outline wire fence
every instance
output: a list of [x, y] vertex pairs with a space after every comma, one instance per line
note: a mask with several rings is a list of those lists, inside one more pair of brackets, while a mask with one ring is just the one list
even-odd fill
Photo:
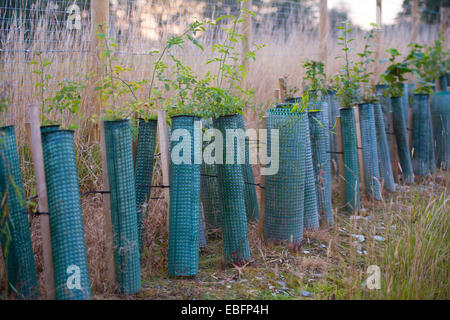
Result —
[[[45, 95], [50, 96], [61, 79], [75, 79], [85, 72], [89, 71], [92, 63], [91, 42], [93, 38], [91, 23], [91, 0], [53, 0], [49, 1], [15, 0], [5, 0], [0, 3], [0, 84], [6, 86], [11, 103], [9, 115], [6, 121], [17, 124], [22, 123], [27, 114], [26, 105], [35, 100], [33, 84], [36, 80], [29, 62], [35, 58], [35, 53], [39, 52], [52, 62], [49, 72], [53, 76], [48, 81], [48, 89]], [[125, 64], [133, 65], [136, 69], [127, 76], [133, 79], [149, 78], [155, 59], [148, 55], [149, 51], [162, 48], [168, 36], [182, 33], [188, 25], [196, 19], [215, 19], [224, 14], [236, 14], [240, 5], [237, 0], [110, 0], [109, 35], [114, 38], [118, 44], [118, 54]], [[286, 0], [275, 1], [265, 0], [253, 0], [251, 9], [255, 14], [252, 25], [252, 38], [255, 42], [268, 44], [258, 55], [258, 64], [251, 69], [250, 78], [256, 79], [255, 88], [261, 101], [268, 100], [278, 78], [283, 75], [292, 75], [291, 80], [298, 83], [301, 79], [301, 61], [307, 58], [317, 58], [318, 38], [319, 0], [294, 1]], [[402, 27], [396, 26], [386, 28], [383, 47], [398, 46], [399, 37], [396, 33], [401, 33], [402, 43], [409, 37], [410, 28], [407, 24]], [[188, 48], [182, 54], [195, 70], [203, 70], [205, 60], [210, 53]], [[329, 38], [329, 72], [337, 72], [338, 68], [334, 58], [338, 49], [334, 40]], [[201, 37], [204, 44], [210, 45], [222, 37], [220, 28], [213, 28]], [[422, 25], [420, 36], [425, 42], [434, 39], [437, 33], [436, 28]], [[82, 111], [90, 116], [92, 99], [89, 95], [84, 98]]]

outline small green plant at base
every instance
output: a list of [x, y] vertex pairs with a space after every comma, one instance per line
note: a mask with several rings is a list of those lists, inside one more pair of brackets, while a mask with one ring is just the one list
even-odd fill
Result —
[[[115, 56], [117, 45], [112, 38], [108, 38], [107, 34], [102, 31], [102, 27], [100, 24], [97, 28], [97, 36], [100, 41], [99, 46], [101, 50], [100, 57], [105, 72], [98, 84], [95, 90], [100, 92], [100, 96], [103, 113], [101, 117], [103, 120], [110, 121], [125, 119], [132, 115], [142, 103], [137, 97], [136, 92], [147, 82], [146, 80], [136, 81], [127, 81], [123, 75], [126, 72], [132, 71], [132, 68], [123, 66], [120, 63], [119, 58]], [[131, 94], [131, 100], [129, 97]]]
[[351, 23], [344, 21], [342, 26], [337, 27], [337, 29], [342, 31], [342, 35], [338, 37], [338, 45], [341, 46], [342, 55], [338, 55], [336, 58], [344, 61], [343, 66], [336, 77], [337, 92], [336, 94], [340, 100], [340, 105], [343, 107], [350, 107], [359, 101], [360, 84], [360, 70], [350, 58], [349, 54], [353, 51], [350, 47], [350, 43], [355, 40], [349, 36], [352, 31]]
[[326, 75], [324, 69], [324, 63], [320, 61], [316, 61], [307, 59], [302, 65], [305, 72], [303, 79], [304, 84], [305, 83], [304, 91], [309, 92], [310, 97], [313, 101], [317, 98], [319, 93], [326, 94], [327, 89], [326, 88], [326, 81], [327, 83]]
[[[385, 51], [391, 55], [388, 60], [390, 64], [385, 71], [381, 76], [380, 82], [389, 85], [387, 92], [391, 97], [401, 97], [403, 94], [403, 83], [407, 80], [404, 76], [412, 71], [409, 66], [407, 61], [403, 60], [403, 61], [396, 62], [396, 58], [400, 56], [400, 54], [398, 50], [394, 48], [390, 48]], [[387, 60], [382, 60], [383, 63]]]
[[[202, 102], [201, 109], [205, 110], [204, 117], [216, 118], [223, 116], [235, 114], [242, 114], [245, 107], [251, 104], [254, 96], [254, 91], [243, 88], [243, 82], [247, 74], [246, 68], [244, 64], [239, 63], [240, 54], [237, 50], [237, 44], [247, 41], [245, 36], [237, 32], [238, 25], [255, 15], [254, 13], [242, 8], [237, 16], [229, 15], [230, 14], [217, 18], [216, 23], [226, 19], [231, 20], [231, 28], [221, 27], [222, 31], [226, 34], [225, 41], [212, 45], [212, 54], [219, 55], [208, 60], [206, 64], [218, 64], [217, 74], [207, 74], [206, 80], [203, 86], [199, 87], [197, 95]], [[253, 44], [253, 50], [248, 51], [245, 56], [245, 59], [256, 60], [256, 52], [265, 46]], [[215, 81], [215, 85], [211, 84]]]

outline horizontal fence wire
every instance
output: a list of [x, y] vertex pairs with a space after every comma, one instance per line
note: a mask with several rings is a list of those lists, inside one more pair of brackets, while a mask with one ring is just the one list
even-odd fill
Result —
[[[52, 64], [47, 72], [53, 76], [48, 82], [46, 97], [51, 97], [62, 79], [81, 80], [81, 75], [90, 70], [92, 59], [91, 0], [5, 0], [0, 3], [0, 89], [6, 86], [11, 108], [4, 122], [22, 126], [27, 118], [27, 104], [40, 101], [34, 94], [33, 86], [36, 80], [33, 76], [33, 68], [29, 62], [36, 58], [35, 53], [39, 50]], [[125, 66], [140, 66], [123, 77], [127, 80], [137, 80], [146, 79], [153, 69], [155, 58], [147, 54], [153, 50], [162, 49], [167, 38], [173, 35], [179, 35], [195, 19], [215, 19], [224, 14], [237, 14], [240, 5], [237, 0], [116, 0], [110, 1], [109, 24], [109, 36], [114, 38], [118, 45], [116, 54]], [[268, 64], [273, 65], [273, 72], [283, 72], [278, 66], [283, 61], [292, 61], [293, 63], [317, 56], [318, 42], [319, 1], [295, 1], [285, 0], [275, 1], [253, 0], [251, 10], [255, 13], [251, 30], [253, 42], [268, 45], [257, 53], [262, 66]], [[219, 29], [226, 22], [222, 21], [218, 26], [210, 29], [198, 39], [206, 46], [204, 52], [187, 46], [183, 51], [173, 51], [179, 55], [196, 71], [205, 68], [206, 59], [213, 56], [208, 48], [219, 40], [223, 39], [225, 33]], [[383, 48], [392, 47], [392, 34], [405, 33], [406, 40], [410, 31], [410, 23], [406, 18], [403, 23], [384, 27]], [[420, 24], [418, 41], [429, 43], [436, 38], [438, 26]], [[269, 99], [267, 87], [273, 86], [276, 81], [277, 77], [263, 79], [256, 90], [259, 102]], [[335, 39], [337, 35], [335, 28], [339, 21], [330, 19], [330, 57], [336, 49]], [[91, 116], [94, 110], [89, 96], [82, 101], [81, 111], [87, 116]], [[355, 26], [355, 37], [360, 39], [365, 33]], [[79, 28], [72, 28], [76, 19], [80, 22]], [[294, 80], [299, 78], [298, 74], [293, 74]], [[142, 89], [142, 98], [147, 90]], [[336, 72], [332, 67], [329, 72]], [[24, 134], [24, 130], [20, 130], [20, 134]], [[305, 43], [311, 44], [304, 48]]]

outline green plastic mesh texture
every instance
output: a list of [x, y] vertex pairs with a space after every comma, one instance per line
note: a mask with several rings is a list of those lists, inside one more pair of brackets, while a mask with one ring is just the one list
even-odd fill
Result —
[[[201, 167], [201, 198], [203, 209], [206, 230], [210, 231], [219, 229], [221, 225], [220, 219], [222, 210], [222, 200], [219, 190], [219, 182], [217, 178], [217, 169], [216, 164], [206, 164], [203, 160]], [[212, 125], [212, 119], [202, 119], [202, 124], [205, 129], [209, 129]], [[203, 147], [207, 146], [210, 142], [203, 141]]]
[[[245, 162], [242, 166], [245, 186], [245, 197], [247, 217], [247, 221], [255, 221], [259, 220], [259, 212], [258, 203], [255, 185], [252, 164], [250, 164], [249, 143], [248, 139], [246, 137], [245, 142]], [[245, 126], [244, 117], [238, 113], [237, 118], [239, 128], [245, 131], [246, 130]]]
[[[169, 243], [169, 276], [194, 276], [198, 274], [199, 252], [199, 235], [201, 223], [200, 180], [200, 164], [194, 164], [194, 123], [198, 118], [190, 116], [178, 116], [172, 118], [171, 133], [171, 142], [170, 142], [172, 158], [171, 164], [170, 189]], [[174, 163], [173, 159], [175, 151], [173, 148], [181, 142], [187, 147], [182, 152], [190, 152], [190, 163], [183, 163], [178, 164]], [[178, 141], [172, 141], [175, 131], [181, 129], [186, 130], [190, 136], [182, 136]], [[182, 156], [185, 154], [176, 154]]]
[[387, 92], [389, 86], [385, 85], [376, 85], [376, 93], [380, 100], [380, 102], [383, 118], [387, 143], [388, 143], [388, 150], [390, 158], [392, 158], [392, 148], [391, 133], [393, 132], [393, 128], [391, 128], [390, 119], [389, 115], [392, 110], [390, 97]]
[[328, 130], [329, 126], [324, 116], [325, 109], [324, 111], [312, 112], [308, 112], [312, 155], [317, 195], [318, 206], [321, 217], [328, 225], [333, 224], [332, 199], [331, 197], [332, 185], [332, 177], [330, 153], [328, 152], [330, 144]]
[[129, 294], [133, 294], [141, 291], [141, 279], [138, 224], [136, 205], [135, 179], [134, 174], [132, 144], [130, 125], [128, 120], [120, 120], [118, 121], [105, 121], [104, 123], [106, 152], [110, 192], [111, 216], [112, 220], [115, 263], [118, 288], [122, 293]]
[[385, 189], [391, 192], [395, 192], [395, 186], [392, 168], [390, 155], [389, 151], [389, 147], [387, 141], [382, 112], [380, 103], [374, 103], [374, 113], [376, 134], [377, 148], [379, 171], [380, 175], [383, 179], [383, 184]]
[[[56, 299], [71, 300], [77, 300], [90, 299], [91, 297], [87, 258], [84, 233], [76, 160], [73, 139], [73, 131], [60, 130], [47, 132], [42, 135], [42, 141], [49, 210], [50, 226], [56, 295]], [[73, 283], [69, 277], [79, 272], [80, 278], [80, 287], [67, 285]]]
[[148, 214], [149, 208], [148, 204], [150, 199], [154, 161], [154, 157], [156, 142], [157, 120], [152, 120], [146, 121], [140, 118], [136, 152], [135, 169], [135, 176], [136, 202], [138, 218], [139, 238], [140, 250], [143, 249], [145, 238], [144, 222]]
[[8, 283], [17, 293], [18, 298], [33, 299], [39, 297], [39, 290], [37, 281], [36, 270], [32, 246], [26, 204], [23, 189], [23, 184], [17, 147], [14, 126], [0, 127], [0, 203], [7, 195], [7, 200], [4, 204], [8, 206], [8, 213], [7, 218], [3, 218], [4, 207], [0, 208], [1, 215], [0, 224], [0, 228], [6, 227], [9, 231], [9, 235], [3, 234], [0, 235], [2, 250], [7, 268]]
[[402, 101], [400, 97], [391, 97], [391, 103], [393, 119], [393, 123], [397, 146], [398, 154], [402, 171], [403, 183], [411, 183], [414, 179], [410, 153], [409, 149], [407, 128], [402, 107]]
[[425, 94], [414, 94], [413, 119], [413, 132], [412, 147], [413, 153], [412, 162], [414, 173], [419, 176], [426, 176], [431, 173], [430, 166], [430, 157], [429, 155], [432, 151], [430, 140], [431, 126], [430, 128], [431, 121], [430, 117], [431, 117], [429, 105], [429, 96]]
[[359, 104], [360, 125], [362, 149], [364, 177], [365, 177], [366, 193], [372, 196], [377, 200], [381, 200], [379, 166], [377, 146], [374, 112], [374, 105], [370, 103]]
[[356, 128], [354, 112], [354, 108], [340, 108], [343, 152], [345, 186], [346, 196], [346, 208], [350, 211], [359, 211], [360, 205], [359, 182], [359, 177], [358, 158], [357, 147]]
[[303, 224], [304, 202], [306, 144], [307, 138], [309, 134], [307, 130], [308, 126], [308, 119], [306, 113], [291, 113], [289, 109], [278, 108], [267, 110], [268, 151], [270, 151], [272, 142], [270, 133], [272, 129], [278, 130], [279, 136], [279, 169], [277, 173], [273, 175], [267, 175], [265, 178], [265, 202], [264, 235], [266, 239], [274, 241], [286, 241], [296, 243], [302, 242], [303, 234]]
[[337, 152], [337, 146], [336, 123], [336, 117], [339, 116], [339, 102], [336, 96], [336, 91], [329, 90], [327, 94], [328, 104], [329, 125], [330, 153], [331, 157], [330, 157], [333, 162], [332, 168], [334, 168], [336, 175], [339, 175], [338, 157]]
[[433, 126], [434, 136], [436, 148], [436, 158], [438, 167], [444, 169], [450, 169], [450, 92], [446, 91], [447, 92], [440, 92], [433, 95], [433, 108], [432, 112]]
[[211, 164], [211, 165], [203, 163], [201, 167], [201, 197], [205, 219], [206, 230], [212, 230], [220, 228], [221, 224], [220, 220], [222, 209], [222, 202], [221, 197], [219, 191], [219, 185], [217, 177], [217, 169], [216, 164]]
[[[250, 259], [250, 250], [249, 246], [247, 220], [245, 202], [245, 189], [242, 164], [239, 164], [235, 156], [234, 164], [226, 164], [226, 156], [228, 148], [235, 155], [237, 154], [237, 147], [238, 143], [235, 140], [234, 150], [230, 149], [234, 147], [228, 144], [224, 141], [223, 146], [224, 164], [217, 164], [217, 168], [219, 183], [219, 191], [222, 196], [222, 233], [224, 245], [224, 253], [226, 262], [238, 264], [246, 260]], [[225, 141], [226, 133], [226, 129], [240, 129], [238, 116], [232, 115], [218, 118], [213, 120], [214, 127], [221, 132]]]

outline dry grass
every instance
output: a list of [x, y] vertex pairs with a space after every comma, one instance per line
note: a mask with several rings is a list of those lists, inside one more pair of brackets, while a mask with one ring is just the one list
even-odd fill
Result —
[[[448, 225], [450, 172], [439, 172], [430, 186], [425, 184], [401, 188], [396, 194], [386, 195], [382, 202], [363, 200], [362, 205], [366, 210], [362, 215], [371, 217], [368, 221], [351, 219], [341, 209], [342, 187], [333, 187], [336, 226], [314, 232], [306, 232], [304, 242], [298, 250], [266, 243], [259, 237], [260, 229], [252, 223], [248, 228], [253, 261], [243, 268], [229, 268], [224, 265], [221, 239], [210, 239], [207, 247], [201, 251], [199, 276], [193, 280], [175, 280], [167, 278], [167, 205], [164, 199], [151, 200], [149, 217], [146, 222], [147, 238], [142, 260], [143, 291], [135, 297], [118, 296], [104, 284], [105, 264], [105, 236], [103, 230], [102, 196], [93, 195], [82, 197], [83, 215], [92, 292], [96, 299], [136, 298], [141, 299], [196, 299], [200, 298], [281, 299], [303, 299], [302, 290], [308, 290], [314, 299], [370, 298], [433, 298], [448, 299]], [[13, 105], [8, 122], [18, 124], [19, 146], [26, 197], [35, 195], [34, 179], [25, 127], [27, 104], [37, 100], [32, 94], [32, 82], [29, 75], [30, 69], [27, 63], [33, 56], [32, 51], [43, 50], [53, 63], [51, 72], [55, 80], [74, 77], [76, 72], [86, 72], [92, 62], [88, 53], [90, 32], [80, 33], [74, 41], [73, 35], [51, 29], [44, 18], [31, 27], [37, 30], [34, 45], [30, 48], [24, 48], [22, 28], [13, 29], [3, 47], [12, 51], [1, 53], [1, 81], [6, 80], [12, 84], [10, 95]], [[278, 85], [278, 77], [287, 75], [291, 84], [300, 85], [302, 76], [301, 63], [305, 58], [318, 59], [318, 40], [317, 35], [301, 31], [301, 26], [294, 26], [288, 34], [272, 33], [270, 22], [253, 37], [254, 42], [268, 44], [259, 54], [256, 63], [251, 63], [246, 84], [254, 88], [257, 101], [267, 106], [273, 99], [273, 91]], [[77, 159], [81, 191], [102, 190], [101, 163], [97, 145], [83, 136], [84, 130], [76, 138]], [[411, 31], [405, 27], [397, 27], [383, 34], [382, 49], [395, 47], [405, 54]], [[153, 58], [143, 54], [133, 55], [119, 55], [126, 63], [134, 66], [133, 79], [148, 78], [152, 70]], [[383, 273], [383, 289], [373, 292], [361, 287], [369, 264], [379, 264]], [[126, 39], [120, 46], [130, 51], [143, 53], [160, 46], [167, 33], [161, 39], [152, 41], [139, 38]], [[31, 229], [40, 285], [43, 292], [41, 245], [38, 217], [31, 217]], [[200, 74], [206, 71], [204, 63], [207, 57], [187, 46], [183, 58]], [[327, 70], [330, 74], [338, 71], [340, 65], [334, 58], [339, 52], [334, 39], [330, 39], [328, 46]], [[436, 37], [435, 28], [423, 29], [418, 40], [425, 44]], [[0, 297], [6, 299], [4, 265], [0, 260]], [[87, 116], [92, 114], [92, 96], [85, 94], [83, 102], [83, 112]], [[246, 118], [248, 128], [261, 126], [254, 115], [249, 111]], [[154, 185], [162, 182], [158, 156], [154, 172]], [[364, 234], [366, 239], [364, 243], [360, 243], [350, 234]], [[357, 47], [362, 47], [362, 33], [355, 33]], [[161, 190], [153, 189], [152, 198], [163, 197]], [[385, 242], [374, 241], [374, 235], [383, 235]], [[255, 180], [259, 181], [259, 170], [255, 167]], [[55, 89], [52, 81], [50, 90]], [[288, 19], [286, 24], [294, 23]]]

